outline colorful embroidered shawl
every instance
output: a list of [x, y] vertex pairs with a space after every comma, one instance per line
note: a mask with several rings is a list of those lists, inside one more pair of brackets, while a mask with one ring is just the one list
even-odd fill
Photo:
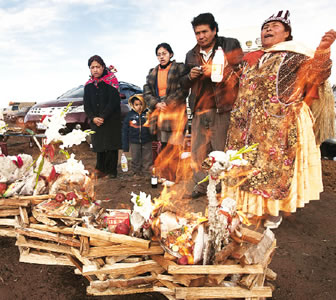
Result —
[[[114, 73], [109, 71], [106, 69], [103, 74], [103, 76], [99, 78], [94, 78], [92, 75], [90, 78], [86, 83], [85, 85], [92, 83], [97, 87], [99, 82], [103, 82], [102, 81], [109, 85], [110, 85], [118, 90], [119, 90], [119, 83]], [[108, 74], [105, 74], [106, 73]]]

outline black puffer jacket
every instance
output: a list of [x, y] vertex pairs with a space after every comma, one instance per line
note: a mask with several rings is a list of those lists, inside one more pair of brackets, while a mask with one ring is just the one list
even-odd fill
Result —
[[[137, 94], [130, 97], [128, 102], [132, 110], [128, 113], [123, 122], [122, 135], [122, 147], [123, 151], [128, 152], [129, 150], [129, 143], [138, 144], [144, 144], [152, 141], [152, 136], [149, 130], [149, 124], [147, 120], [148, 110], [146, 107], [146, 104], [142, 95], [141, 94]], [[140, 100], [143, 104], [142, 111], [139, 115], [133, 108], [132, 99], [136, 99]]]
[[[121, 149], [121, 121], [120, 98], [118, 90], [102, 81], [98, 83], [97, 87], [92, 83], [87, 84], [84, 89], [84, 110], [90, 121], [90, 125], [95, 134], [92, 135], [93, 152], [104, 152], [104, 151]], [[100, 117], [104, 118], [104, 124], [98, 127], [93, 122], [93, 117]]]

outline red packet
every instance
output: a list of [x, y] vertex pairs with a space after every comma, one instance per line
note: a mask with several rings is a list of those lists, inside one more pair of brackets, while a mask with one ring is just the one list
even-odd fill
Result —
[[104, 222], [107, 226], [110, 232], [115, 232], [115, 227], [116, 229], [117, 224], [121, 223], [125, 223], [126, 224], [130, 227], [130, 215], [131, 211], [129, 210], [108, 210], [109, 214], [105, 216], [104, 217]]

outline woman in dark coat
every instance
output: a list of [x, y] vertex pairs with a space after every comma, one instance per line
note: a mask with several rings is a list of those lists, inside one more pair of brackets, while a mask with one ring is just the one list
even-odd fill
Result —
[[97, 158], [96, 169], [99, 178], [108, 175], [112, 178], [117, 177], [118, 149], [121, 149], [121, 121], [120, 98], [117, 88], [118, 82], [115, 76], [107, 69], [103, 60], [100, 56], [96, 55], [89, 59], [88, 64], [92, 76], [85, 86], [84, 91], [84, 109], [90, 121], [91, 127], [95, 132], [92, 136], [93, 151], [97, 153]]

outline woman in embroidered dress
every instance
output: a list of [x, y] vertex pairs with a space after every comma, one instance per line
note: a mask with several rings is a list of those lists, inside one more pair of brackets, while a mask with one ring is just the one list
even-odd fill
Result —
[[149, 71], [144, 88], [143, 96], [151, 112], [150, 123], [151, 134], [156, 134], [158, 139], [161, 143], [162, 149], [166, 147], [164, 153], [159, 156], [155, 164], [158, 167], [161, 163], [161, 159], [168, 154], [173, 156], [170, 159], [171, 162], [175, 161], [176, 163], [171, 163], [167, 168], [165, 174], [160, 174], [170, 181], [175, 181], [176, 166], [178, 159], [179, 148], [183, 145], [185, 125], [187, 120], [186, 109], [186, 99], [188, 92], [182, 89], [179, 83], [179, 79], [185, 68], [183, 63], [178, 63], [172, 59], [174, 54], [170, 45], [166, 43], [161, 43], [155, 48], [155, 53], [160, 64]]
[[112, 178], [117, 177], [118, 149], [121, 149], [121, 121], [120, 98], [118, 90], [118, 81], [115, 76], [106, 66], [103, 60], [100, 56], [96, 55], [89, 59], [88, 64], [91, 74], [90, 80], [86, 84], [84, 90], [84, 109], [90, 121], [92, 130], [96, 132], [92, 136], [93, 151], [97, 153], [96, 170], [99, 178], [108, 175]]
[[[323, 191], [319, 145], [316, 142], [313, 130], [313, 121], [312, 113], [308, 105], [313, 98], [318, 98], [317, 90], [322, 88], [331, 71], [330, 48], [336, 37], [336, 32], [332, 30], [324, 35], [315, 53], [311, 53], [292, 41], [291, 28], [288, 10], [284, 15], [282, 11], [267, 19], [262, 25], [261, 31], [262, 49], [255, 52], [249, 53], [245, 56], [240, 81], [239, 94], [231, 114], [231, 120], [227, 145], [227, 149], [239, 149], [244, 146], [259, 143], [257, 150], [250, 153], [244, 157], [249, 161], [252, 168], [245, 182], [240, 186], [234, 189], [238, 209], [248, 214], [258, 216], [265, 216], [267, 219], [264, 225], [271, 228], [277, 228], [281, 222], [280, 211], [291, 213], [296, 211], [297, 207], [302, 207], [311, 200], [319, 199], [319, 194]], [[228, 188], [227, 192], [233, 192], [233, 188]]]

